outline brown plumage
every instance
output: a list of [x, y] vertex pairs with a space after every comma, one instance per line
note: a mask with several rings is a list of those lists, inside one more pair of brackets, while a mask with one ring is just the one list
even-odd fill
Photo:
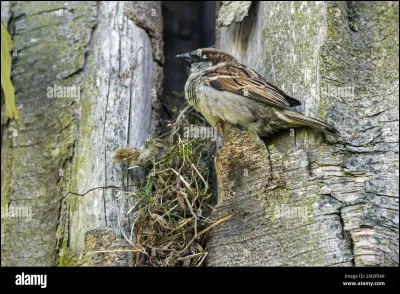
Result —
[[222, 67], [217, 67], [212, 71], [208, 71], [204, 76], [209, 84], [216, 89], [227, 91], [252, 99], [259, 102], [282, 108], [289, 108], [295, 106], [301, 105], [301, 102], [287, 95], [281, 90], [272, 84], [266, 81], [257, 73], [250, 68], [236, 62], [228, 62]]
[[290, 108], [301, 105], [300, 101], [289, 96], [277, 87], [269, 82], [249, 67], [239, 63], [233, 56], [213, 48], [205, 48], [176, 56], [185, 60], [190, 67], [190, 74], [185, 86], [185, 95], [188, 102], [208, 120], [211, 125], [215, 125], [220, 122], [226, 122], [244, 127], [253, 127], [259, 135], [265, 136], [282, 129], [297, 127], [312, 127], [330, 134], [338, 134], [334, 128], [322, 121], [308, 117]]

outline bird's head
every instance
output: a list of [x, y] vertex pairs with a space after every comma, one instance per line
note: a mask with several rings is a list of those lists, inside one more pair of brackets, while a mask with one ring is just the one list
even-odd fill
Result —
[[237, 62], [233, 56], [229, 54], [214, 48], [205, 48], [201, 49], [198, 49], [191, 52], [178, 55], [176, 57], [183, 60], [190, 68], [190, 73], [202, 71], [206, 69], [217, 64], [227, 62]]

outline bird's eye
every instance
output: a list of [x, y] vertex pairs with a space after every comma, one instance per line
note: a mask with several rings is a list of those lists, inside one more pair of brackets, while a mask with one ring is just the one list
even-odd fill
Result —
[[207, 60], [208, 58], [204, 53], [203, 55], [203, 51], [201, 49], [197, 49], [197, 50], [191, 52], [190, 54], [194, 60], [199, 61], [203, 60]]
[[207, 60], [207, 59], [206, 55], [202, 54], [202, 52], [199, 48], [199, 50], [192, 51], [190, 54], [191, 58], [192, 58], [192, 62], [196, 63], [197, 62], [201, 62], [205, 60]]

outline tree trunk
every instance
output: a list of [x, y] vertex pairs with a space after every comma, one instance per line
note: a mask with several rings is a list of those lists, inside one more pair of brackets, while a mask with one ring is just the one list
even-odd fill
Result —
[[[1, 221], [1, 264], [11, 266], [47, 266], [56, 264], [59, 250], [69, 248], [78, 253], [91, 248], [101, 249], [102, 240], [96, 243], [95, 236], [108, 237], [112, 243], [123, 246], [124, 233], [130, 241], [131, 226], [125, 212], [131, 207], [125, 193], [134, 189], [135, 181], [126, 169], [112, 162], [115, 149], [124, 145], [141, 146], [148, 138], [154, 126], [158, 98], [161, 92], [163, 55], [162, 50], [162, 23], [160, 2], [152, 1], [122, 2], [13, 2], [10, 7], [11, 18], [9, 28], [12, 34], [17, 55], [14, 61], [12, 77], [16, 90], [17, 106], [21, 113], [21, 119], [8, 125], [2, 137], [2, 210], [8, 213]], [[78, 86], [78, 95], [50, 98], [49, 88]], [[31, 210], [31, 219], [9, 214], [11, 208]], [[131, 254], [124, 254], [125, 263], [107, 263], [111, 265], [130, 265]], [[115, 186], [121, 187], [129, 185], [127, 189], [104, 188], [100, 187]], [[82, 197], [68, 192], [84, 194], [91, 189], [95, 189]], [[97, 259], [96, 264], [107, 265]]]
[[322, 135], [309, 129], [287, 130], [268, 138], [265, 145], [254, 133], [240, 131], [232, 127], [226, 127], [223, 133], [224, 143], [218, 154], [216, 161], [220, 195], [215, 215], [234, 214], [230, 220], [215, 227], [210, 235], [208, 266], [398, 266], [398, 194], [398, 141], [399, 124], [398, 103], [398, 20], [398, 2], [253, 2], [247, 13], [249, 2], [226, 2], [220, 5], [218, 23], [225, 26], [219, 29], [219, 46], [252, 68], [293, 97], [303, 101], [298, 109], [307, 115], [327, 121], [340, 131], [342, 140], [326, 142]]

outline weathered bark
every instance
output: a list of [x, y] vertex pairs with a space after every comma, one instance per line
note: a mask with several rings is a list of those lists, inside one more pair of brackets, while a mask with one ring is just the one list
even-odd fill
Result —
[[[113, 162], [113, 155], [117, 148], [127, 145], [139, 147], [149, 138], [152, 96], [156, 96], [157, 92], [162, 55], [159, 47], [153, 60], [152, 39], [147, 32], [152, 32], [156, 39], [153, 43], [160, 41], [161, 12], [159, 3], [141, 3], [141, 10], [134, 6], [139, 3], [129, 2], [101, 2], [98, 12], [98, 20], [97, 27], [93, 35], [93, 42], [88, 61], [88, 76], [83, 94], [81, 119], [73, 171], [71, 177], [71, 190], [82, 194], [92, 188], [113, 185], [118, 186], [133, 185], [132, 179], [129, 178], [125, 168]], [[110, 227], [116, 229], [115, 233], [120, 239], [124, 234], [130, 239], [131, 227], [126, 212], [133, 204], [128, 201], [124, 190], [110, 189], [99, 189], [92, 192], [85, 197], [70, 195], [70, 246], [76, 251], [82, 251], [84, 244], [83, 240], [85, 232], [100, 227]], [[138, 27], [135, 22], [139, 16], [149, 21], [154, 18], [152, 25], [157, 27], [157, 30], [146, 27], [146, 23], [140, 23], [143, 28]]]
[[[124, 198], [126, 190], [108, 189], [96, 189], [84, 196], [69, 194], [69, 190], [80, 194], [97, 187], [135, 185], [133, 178], [113, 160], [114, 150], [123, 145], [140, 146], [147, 140], [156, 120], [152, 115], [161, 91], [163, 55], [162, 50], [162, 23], [160, 2], [155, 1], [145, 2], [14, 2], [9, 9], [12, 14], [9, 29], [13, 35], [14, 47], [18, 53], [13, 68], [13, 80], [16, 90], [16, 101], [21, 113], [20, 121], [10, 123], [2, 138], [2, 207], [30, 207], [33, 214], [30, 222], [13, 217], [1, 218], [1, 265], [56, 265], [58, 251], [68, 247], [78, 253], [83, 252], [85, 234], [90, 230], [100, 228], [99, 236], [111, 236], [110, 227], [117, 237], [115, 244], [122, 244], [123, 232], [129, 237], [131, 230], [130, 221], [125, 215], [130, 203]], [[79, 97], [46, 98], [48, 87], [55, 85], [80, 87]]]
[[[399, 264], [398, 245], [398, 142], [399, 120], [398, 109], [398, 2], [254, 2], [243, 21], [220, 28], [220, 48], [231, 53], [242, 62], [249, 65], [266, 78], [303, 103], [299, 110], [310, 116], [325, 120], [335, 126], [342, 134], [342, 142], [326, 142], [321, 134], [308, 129], [288, 130], [268, 138], [265, 145], [252, 133], [244, 133], [230, 127], [224, 129], [224, 143], [216, 159], [220, 194], [216, 215], [233, 213], [234, 217], [213, 229], [208, 244], [208, 266], [392, 266]], [[354, 87], [354, 95], [331, 95], [321, 90], [327, 87]], [[225, 2], [220, 10], [224, 13], [237, 13], [231, 8], [224, 8]], [[234, 15], [224, 19], [241, 19]], [[243, 15], [242, 9], [238, 9], [238, 15]]]

